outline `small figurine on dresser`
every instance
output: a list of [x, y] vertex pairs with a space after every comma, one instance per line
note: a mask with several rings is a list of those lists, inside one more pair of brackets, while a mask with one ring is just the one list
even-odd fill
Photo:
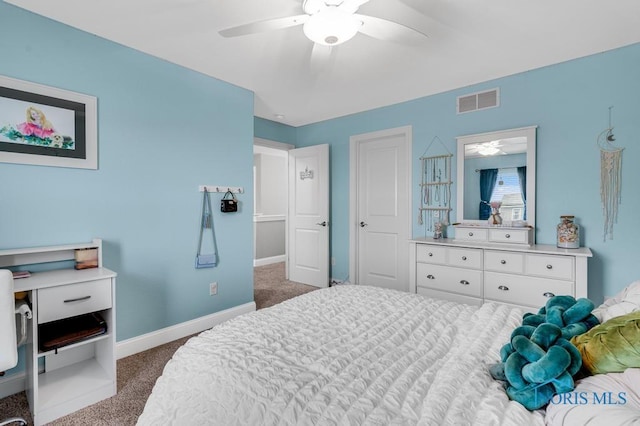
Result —
[[434, 232], [433, 239], [439, 239], [443, 238], [443, 234], [442, 229], [443, 231], [443, 226], [442, 222], [436, 222], [434, 225]]
[[503, 202], [499, 201], [493, 201], [489, 203], [488, 203], [491, 207], [491, 213], [488, 220], [488, 224], [491, 225], [501, 225], [502, 223], [502, 218], [500, 214], [500, 208]]

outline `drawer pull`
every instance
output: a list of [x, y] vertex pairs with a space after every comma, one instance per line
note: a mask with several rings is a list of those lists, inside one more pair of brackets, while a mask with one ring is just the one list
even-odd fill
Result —
[[432, 279], [432, 280], [436, 278], [431, 274], [430, 274], [428, 275], [427, 276], [428, 279]]
[[546, 268], [550, 270], [554, 267], [550, 264], [547, 264], [546, 267]]
[[467, 259], [467, 257], [466, 256], [462, 256], [461, 260], [462, 259], [464, 261], [468, 260]]
[[434, 256], [433, 255], [433, 253], [429, 252], [428, 255], [430, 257]]
[[511, 237], [510, 234], [505, 234], [505, 238], [507, 238], [507, 239]]
[[546, 292], [542, 295], [548, 298], [554, 297], [555, 295], [554, 293], [550, 292]]
[[473, 232], [469, 232], [468, 235], [471, 237], [474, 235]]
[[509, 291], [509, 288], [506, 286], [502, 285], [498, 287], [499, 290], [504, 291]]
[[67, 299], [62, 302], [66, 303], [70, 303], [80, 301], [87, 300], [91, 298], [91, 295], [81, 297], [72, 299]]
[[469, 281], [465, 280], [461, 280], [460, 283], [460, 284], [464, 285], [468, 285], [470, 284]]
[[506, 260], [501, 260], [500, 263], [504, 265], [505, 263], [506, 265]]

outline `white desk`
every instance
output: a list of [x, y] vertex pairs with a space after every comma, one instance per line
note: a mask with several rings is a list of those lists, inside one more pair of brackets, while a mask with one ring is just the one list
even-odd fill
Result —
[[[115, 324], [115, 283], [116, 273], [102, 266], [102, 240], [96, 239], [90, 243], [6, 250], [0, 250], [0, 267], [10, 267], [73, 260], [76, 249], [97, 248], [99, 255], [99, 267], [81, 270], [63, 269], [32, 273], [31, 277], [14, 280], [14, 292], [27, 292], [33, 314], [33, 318], [27, 332], [28, 336], [26, 347], [26, 379], [25, 388], [35, 425], [41, 425], [114, 395], [116, 391]], [[107, 323], [107, 333], [60, 348], [55, 351], [41, 352], [38, 343], [38, 324], [98, 311]]]

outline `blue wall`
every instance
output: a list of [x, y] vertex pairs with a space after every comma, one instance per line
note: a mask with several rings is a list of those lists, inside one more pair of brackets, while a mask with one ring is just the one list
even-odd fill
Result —
[[[640, 207], [640, 194], [634, 186], [640, 179], [640, 168], [633, 166], [640, 161], [640, 145], [637, 140], [640, 133], [640, 79], [638, 73], [640, 62], [640, 43], [631, 46], [403, 103], [297, 128], [297, 147], [329, 142], [331, 146], [331, 212], [332, 216], [331, 245], [332, 255], [337, 260], [330, 276], [341, 277], [348, 275], [349, 136], [407, 125], [413, 126], [413, 236], [424, 236], [424, 231], [417, 223], [417, 209], [419, 205], [420, 157], [436, 135], [442, 140], [450, 152], [456, 154], [456, 136], [534, 125], [538, 125], [537, 152], [537, 190], [536, 241], [542, 244], [555, 244], [555, 228], [561, 214], [574, 214], [582, 228], [582, 243], [592, 249], [594, 256], [589, 262], [589, 296], [598, 302], [606, 295], [612, 295], [640, 276], [636, 268], [640, 230], [637, 224], [637, 212]], [[600, 200], [600, 161], [596, 138], [608, 125], [608, 107], [612, 105], [616, 142], [624, 147], [622, 201], [613, 240], [603, 241], [603, 218]], [[499, 108], [458, 115], [455, 111], [456, 96], [500, 87], [501, 99]], [[446, 152], [436, 142], [430, 152], [438, 155]], [[455, 195], [452, 218], [456, 216]]]
[[296, 128], [291, 126], [257, 117], [254, 117], [254, 135], [259, 138], [295, 145], [297, 132]]
[[[0, 1], [0, 74], [98, 97], [99, 171], [0, 163], [0, 249], [87, 242], [96, 237], [104, 238], [104, 264], [117, 272], [117, 337], [119, 341], [253, 301], [252, 161], [253, 157], [253, 93], [30, 13]], [[214, 218], [220, 257], [219, 268], [195, 270], [194, 259], [197, 247], [201, 206], [200, 184], [243, 186], [247, 193], [240, 196], [241, 212], [236, 214], [216, 213]], [[210, 298], [208, 283], [218, 281], [218, 295]]]

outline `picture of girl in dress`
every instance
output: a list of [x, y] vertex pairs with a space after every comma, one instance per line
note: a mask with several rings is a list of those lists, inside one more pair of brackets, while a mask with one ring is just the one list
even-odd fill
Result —
[[[66, 136], [57, 132], [52, 123], [47, 118], [43, 110], [33, 105], [28, 105], [25, 112], [26, 120], [15, 125], [10, 124], [0, 127], [0, 136], [5, 136], [5, 141], [0, 138], [0, 142], [7, 142], [40, 146], [50, 148], [75, 149], [75, 143], [72, 137]], [[60, 120], [59, 114], [53, 114]], [[72, 111], [67, 114], [73, 114]], [[73, 120], [73, 116], [71, 116], [71, 121]]]
[[17, 128], [23, 135], [27, 136], [34, 135], [43, 139], [50, 137], [55, 131], [52, 124], [47, 120], [45, 114], [39, 109], [33, 106], [29, 106], [26, 111], [26, 122], [18, 124]]

